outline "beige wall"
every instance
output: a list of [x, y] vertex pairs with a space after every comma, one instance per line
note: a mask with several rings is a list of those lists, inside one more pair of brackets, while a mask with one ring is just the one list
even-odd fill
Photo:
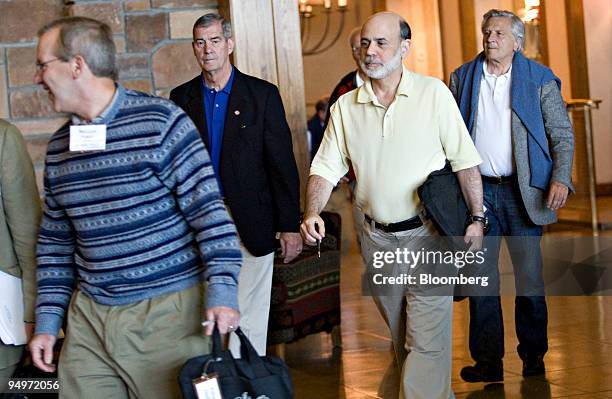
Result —
[[588, 76], [591, 99], [603, 100], [599, 109], [592, 112], [596, 170], [597, 183], [612, 183], [612, 82], [610, 76], [612, 69], [612, 2], [608, 0], [583, 0], [585, 33], [587, 52]]
[[571, 81], [568, 44], [567, 35], [566, 16], [564, 0], [549, 0], [545, 6], [545, 15], [547, 30], [547, 46], [549, 65], [548, 65], [561, 80], [562, 84], [562, 94], [565, 100], [571, 99]]
[[459, 0], [444, 0], [439, 3], [441, 27], [441, 43], [443, 55], [444, 78], [447, 83], [450, 73], [458, 67], [463, 64], [463, 51], [460, 15], [460, 9]]
[[[320, 54], [303, 57], [305, 92], [308, 118], [314, 114], [314, 105], [321, 96], [329, 96], [336, 85], [344, 75], [357, 68], [351, 56], [351, 52], [348, 40], [348, 35], [353, 28], [361, 26], [374, 10], [372, 2], [364, 0], [350, 0], [346, 11], [343, 31], [337, 42], [328, 50]], [[315, 6], [311, 20], [310, 37], [304, 48], [309, 48], [320, 39], [325, 23], [325, 17], [322, 6]], [[331, 21], [330, 36], [336, 33], [340, 18], [338, 12], [333, 12]]]
[[444, 79], [444, 72], [442, 58], [442, 52], [440, 22], [438, 6], [438, 1], [434, 0], [413, 0], [409, 1], [401, 0], [387, 0], [387, 9], [400, 15], [409, 23], [412, 33], [411, 48], [410, 53], [405, 61], [405, 65], [410, 69], [421, 74], [436, 77], [440, 79]]

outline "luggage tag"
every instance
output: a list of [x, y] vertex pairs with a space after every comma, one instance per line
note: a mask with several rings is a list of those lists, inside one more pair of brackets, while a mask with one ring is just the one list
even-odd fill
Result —
[[195, 391], [197, 399], [222, 399], [220, 388], [218, 382], [217, 373], [212, 373], [210, 374], [204, 375], [192, 381]]
[[70, 125], [70, 134], [69, 151], [90, 151], [105, 150], [106, 144], [106, 125]]

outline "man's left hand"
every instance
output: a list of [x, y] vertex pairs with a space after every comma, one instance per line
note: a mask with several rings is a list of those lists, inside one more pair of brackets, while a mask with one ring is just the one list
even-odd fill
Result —
[[218, 329], [221, 334], [226, 334], [231, 331], [233, 331], [239, 326], [240, 316], [238, 312], [231, 308], [223, 306], [216, 306], [218, 307], [213, 307], [206, 310], [206, 320], [204, 323], [205, 327], [205, 334], [209, 336], [212, 334], [215, 323], [216, 323]]
[[468, 226], [465, 233], [464, 240], [465, 244], [471, 244], [469, 250], [470, 251], [476, 251], [481, 249], [482, 247], [484, 232], [484, 227], [482, 223], [475, 221]]
[[546, 205], [550, 209], [557, 210], [565, 206], [569, 191], [568, 187], [562, 183], [556, 181], [552, 181], [550, 185]]
[[303, 246], [303, 242], [300, 233], [288, 232], [281, 232], [279, 236], [282, 251], [282, 255], [284, 258], [284, 263], [286, 264], [290, 262], [298, 256], [302, 250]]

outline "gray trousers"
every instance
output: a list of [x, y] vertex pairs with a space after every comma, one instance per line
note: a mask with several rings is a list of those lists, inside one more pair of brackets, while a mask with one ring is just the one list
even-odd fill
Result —
[[25, 347], [24, 345], [18, 346], [10, 345], [6, 345], [0, 342], [0, 397], [7, 388], [8, 380], [13, 374], [20, 360]]
[[[400, 399], [442, 399], [455, 398], [451, 388], [452, 350], [452, 313], [453, 301], [451, 296], [423, 296], [403, 286], [385, 286], [384, 292], [380, 292], [380, 287], [375, 288], [372, 279], [367, 278], [372, 288], [373, 298], [391, 333], [397, 363], [401, 371]], [[397, 248], [419, 251], [429, 243], [428, 238], [437, 234], [430, 222], [426, 221], [423, 227], [396, 233], [385, 233], [364, 222], [361, 243], [363, 257], [367, 272], [374, 273], [380, 270], [373, 267], [375, 251], [388, 251], [395, 252]], [[419, 268], [411, 269], [404, 263], [385, 263], [384, 268], [393, 272], [386, 275], [404, 273], [410, 274]]]

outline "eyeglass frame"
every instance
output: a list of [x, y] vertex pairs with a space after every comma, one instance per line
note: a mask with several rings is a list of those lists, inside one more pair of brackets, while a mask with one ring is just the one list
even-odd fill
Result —
[[35, 64], [36, 68], [36, 72], [39, 73], [44, 72], [46, 69], [48, 64], [58, 60], [63, 61], [67, 61], [62, 58], [58, 57], [44, 62], [36, 62]]

